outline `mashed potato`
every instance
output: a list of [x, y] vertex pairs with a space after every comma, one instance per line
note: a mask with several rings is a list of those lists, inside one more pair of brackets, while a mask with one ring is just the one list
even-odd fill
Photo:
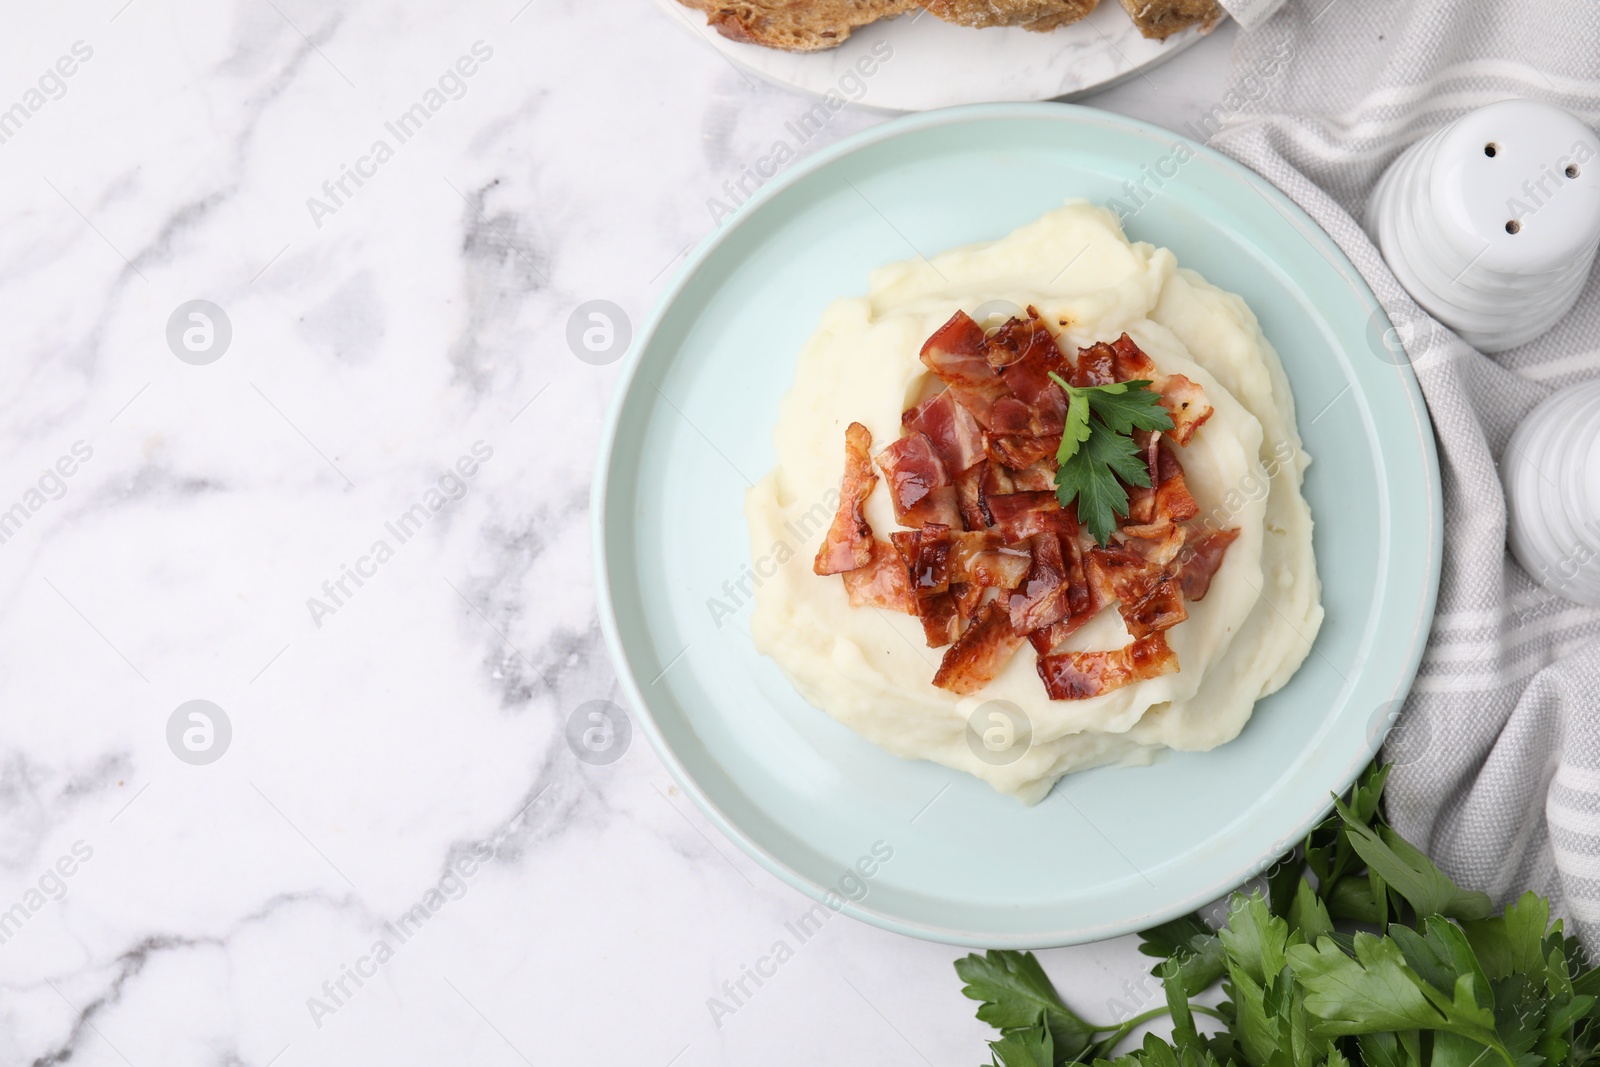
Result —
[[[1145, 763], [1160, 749], [1208, 750], [1237, 736], [1259, 698], [1280, 688], [1303, 663], [1322, 620], [1309, 508], [1299, 489], [1308, 458], [1301, 447], [1289, 387], [1278, 357], [1243, 301], [1179, 267], [1170, 251], [1127, 241], [1114, 214], [1083, 202], [1073, 202], [999, 240], [888, 266], [874, 273], [867, 298], [835, 301], [801, 354], [774, 433], [777, 464], [748, 494], [746, 512], [757, 558], [803, 534], [806, 543], [758, 587], [750, 629], [758, 649], [776, 661], [806, 699], [890, 753], [961, 769], [1030, 804], [1042, 799], [1062, 774], [1108, 763]], [[1216, 411], [1179, 455], [1202, 521], [1241, 528], [1203, 600], [1189, 604], [1189, 617], [1166, 634], [1181, 669], [1089, 699], [1055, 702], [1044, 693], [1032, 648], [1025, 643], [995, 679], [972, 696], [959, 696], [930, 684], [944, 650], [928, 648], [918, 619], [869, 607], [852, 608], [838, 576], [817, 577], [810, 566], [838, 501], [845, 426], [857, 420], [872, 430], [875, 452], [900, 436], [901, 413], [937, 385], [918, 358], [922, 343], [959, 308], [972, 314], [1031, 305], [1074, 347], [1129, 334], [1166, 374], [1181, 373], [1201, 385]], [[1071, 650], [1118, 649], [1131, 639], [1116, 610], [1105, 610], [1068, 640]], [[865, 512], [880, 539], [897, 528], [886, 482], [880, 479]], [[993, 723], [1005, 737], [984, 744]]]

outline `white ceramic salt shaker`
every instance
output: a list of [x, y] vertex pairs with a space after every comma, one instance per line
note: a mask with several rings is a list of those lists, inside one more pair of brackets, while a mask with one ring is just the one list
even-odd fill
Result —
[[1585, 122], [1560, 107], [1514, 98], [1472, 112], [1411, 146], [1385, 171], [1367, 206], [1365, 226], [1393, 272], [1418, 304], [1481, 351], [1498, 352], [1523, 344], [1547, 331], [1570, 310], [1583, 287], [1600, 243], [1600, 139]]
[[1555, 595], [1587, 605], [1600, 607], [1600, 384], [1600, 379], [1562, 390], [1535, 408], [1514, 433], [1500, 463], [1508, 510], [1508, 542], [1514, 556], [1534, 580]]

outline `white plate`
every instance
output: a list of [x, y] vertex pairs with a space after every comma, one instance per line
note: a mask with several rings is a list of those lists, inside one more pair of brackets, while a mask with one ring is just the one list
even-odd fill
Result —
[[[1071, 99], [1115, 85], [1178, 54], [1205, 35], [1192, 28], [1162, 41], [1145, 39], [1116, 0], [1103, 0], [1088, 19], [1042, 34], [1012, 27], [976, 29], [946, 23], [922, 10], [858, 28], [842, 46], [824, 52], [794, 53], [731, 41], [706, 24], [705, 15], [673, 0], [654, 0], [670, 15], [737, 65], [761, 78], [821, 96], [832, 90], [853, 103], [891, 111], [917, 111], [973, 103]], [[862, 78], [858, 71], [871, 69], [872, 75]]]

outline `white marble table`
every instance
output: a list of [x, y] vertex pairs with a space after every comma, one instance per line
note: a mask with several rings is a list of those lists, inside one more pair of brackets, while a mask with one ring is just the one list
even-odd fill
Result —
[[[979, 1063], [984, 1035], [949, 966], [959, 952], [840, 919], [827, 925], [732, 1015], [714, 1021], [706, 1001], [768, 949], [807, 904], [712, 831], [641, 739], [611, 764], [580, 763], [566, 741], [566, 721], [585, 702], [619, 697], [596, 627], [588, 545], [588, 488], [598, 428], [618, 367], [576, 359], [565, 338], [574, 307], [609, 299], [638, 323], [687, 248], [713, 226], [706, 202], [810, 102], [744, 78], [645, 0], [500, 0], [452, 5], [294, 0], [97, 0], [12, 10], [0, 40], [0, 298], [5, 376], [0, 434], [0, 1065], [358, 1065]], [[1177, 128], [1220, 96], [1231, 27], [1093, 102]], [[1068, 999], [1100, 1018], [1145, 970], [1128, 940], [1044, 954]], [[846, 110], [814, 145], [884, 120], [882, 114]]]

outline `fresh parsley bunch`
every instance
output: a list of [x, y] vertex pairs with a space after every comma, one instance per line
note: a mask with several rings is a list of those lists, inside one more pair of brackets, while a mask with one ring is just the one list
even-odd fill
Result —
[[[1579, 1067], [1600, 1056], [1600, 970], [1587, 967], [1580, 945], [1550, 918], [1548, 902], [1530, 891], [1495, 916], [1488, 896], [1460, 888], [1384, 822], [1380, 802], [1389, 767], [1371, 767], [1362, 775], [1346, 800], [1267, 876], [1265, 890], [1233, 896], [1227, 926], [1214, 932], [1196, 913], [1143, 932], [1141, 951], [1162, 961], [1152, 971], [1163, 980], [1166, 1004], [1118, 1025], [1088, 1024], [1064, 1005], [1031, 952], [993, 951], [956, 961], [966, 996], [981, 1002], [977, 1017], [1002, 1031], [989, 1047], [997, 1067], [1056, 1067], [1076, 1063], [1137, 1067]], [[1141, 1047], [1111, 1060], [1116, 1045], [1138, 1025], [1160, 1015], [1171, 1015], [1171, 1038], [1147, 1035]], [[1220, 981], [1228, 998], [1218, 1010], [1191, 1003], [1191, 998]], [[1193, 1021], [1196, 1013], [1220, 1020], [1220, 1032], [1203, 1035]]]
[[1117, 516], [1128, 514], [1129, 501], [1122, 483], [1148, 488], [1151, 484], [1147, 465], [1131, 435], [1134, 430], [1171, 430], [1174, 425], [1170, 415], [1159, 403], [1159, 395], [1151, 391], [1148, 379], [1077, 388], [1051, 372], [1050, 377], [1067, 393], [1068, 405], [1063, 436], [1057, 455], [1057, 496], [1064, 508], [1077, 499], [1078, 517], [1099, 544], [1108, 544]]

